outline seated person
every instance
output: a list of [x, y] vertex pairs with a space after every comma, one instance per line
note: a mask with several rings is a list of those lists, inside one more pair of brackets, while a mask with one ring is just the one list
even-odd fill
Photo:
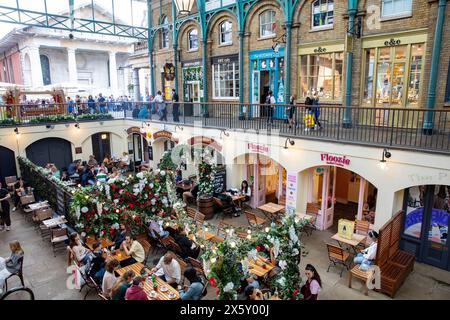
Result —
[[191, 187], [190, 191], [186, 191], [182, 193], [183, 200], [186, 205], [188, 205], [188, 200], [191, 198], [197, 199], [197, 197], [199, 190], [199, 186], [196, 182], [196, 178], [193, 178], [192, 180]]
[[242, 195], [245, 195], [245, 199], [244, 202], [248, 202], [250, 200], [251, 196], [251, 189], [246, 180], [243, 180], [241, 184], [241, 191]]
[[369, 247], [363, 250], [359, 253], [357, 255], [354, 259], [354, 263], [356, 264], [360, 264], [360, 269], [364, 271], [367, 271], [372, 264], [374, 264], [376, 256], [377, 251], [377, 247], [378, 233], [375, 231], [370, 230], [368, 234], [369, 237], [372, 242]]
[[[153, 238], [153, 239], [164, 238], [168, 236], [169, 234], [169, 232], [163, 229], [162, 225], [162, 221], [158, 222], [157, 221], [152, 219], [150, 222], [149, 227], [150, 232], [149, 236]], [[163, 211], [159, 211], [157, 215], [160, 217], [163, 217]]]
[[92, 155], [90, 155], [87, 164], [89, 167], [93, 167], [97, 165], [98, 163], [94, 156]]
[[159, 277], [171, 285], [176, 288], [178, 284], [181, 284], [181, 269], [178, 261], [174, 257], [172, 252], [168, 252], [162, 257], [161, 257], [159, 261], [155, 267], [151, 269], [151, 273]]
[[63, 171], [61, 177], [61, 181], [67, 182], [71, 181], [69, 175], [67, 171]]
[[21, 196], [25, 196], [26, 194], [31, 193], [30, 187], [28, 183], [27, 183], [20, 177], [14, 186], [14, 206], [12, 210], [13, 211], [15, 211], [18, 206], [20, 202], [20, 198]]
[[145, 292], [143, 288], [144, 288], [145, 283], [143, 278], [139, 276], [138, 276], [133, 279], [133, 283], [132, 284], [126, 291], [125, 296], [125, 300], [148, 300], [147, 294]]
[[102, 183], [106, 182], [107, 176], [107, 175], [104, 169], [102, 168], [101, 167], [98, 171], [97, 175], [96, 176], [96, 180]]
[[111, 290], [117, 280], [117, 278], [114, 273], [115, 269], [119, 266], [119, 261], [116, 259], [112, 259], [114, 260], [111, 260], [106, 264], [105, 271], [102, 282], [102, 291], [104, 296], [108, 298], [111, 298]]
[[19, 273], [20, 268], [20, 264], [19, 259], [23, 257], [24, 253], [20, 244], [18, 241], [12, 241], [9, 245], [11, 252], [10, 256], [7, 258], [0, 257], [0, 297], [3, 292], [5, 281], [10, 275]]
[[91, 264], [90, 269], [88, 272], [89, 276], [90, 276], [99, 283], [103, 278], [105, 271], [105, 267], [106, 261], [104, 257], [103, 256], [103, 251], [101, 247], [101, 242], [97, 242], [93, 244], [93, 258]]
[[122, 222], [119, 226], [119, 230], [116, 230], [116, 233], [113, 238], [113, 242], [114, 242], [113, 246], [115, 249], [119, 248], [124, 240], [127, 233], [126, 227]]
[[264, 300], [264, 298], [262, 292], [258, 289], [253, 286], [250, 285], [245, 288], [245, 294], [247, 298], [247, 300]]
[[126, 260], [121, 263], [123, 267], [124, 266], [138, 262], [139, 262], [143, 263], [145, 259], [145, 251], [142, 245], [136, 240], [134, 238], [131, 234], [127, 234], [125, 237], [125, 241], [122, 242], [121, 247], [124, 251], [126, 255], [130, 256], [131, 258]]
[[111, 290], [111, 299], [114, 300], [125, 300], [125, 297], [127, 289], [131, 286], [135, 277], [136, 276], [134, 271], [133, 270], [129, 270], [122, 274], [122, 275], [114, 284]]
[[85, 247], [83, 245], [80, 238], [78, 233], [75, 232], [70, 235], [69, 240], [69, 246], [72, 251], [74, 254], [77, 261], [83, 265], [87, 265], [86, 268], [88, 271], [90, 268], [90, 264], [93, 258], [93, 254]]
[[68, 171], [67, 169], [69, 176], [72, 176], [76, 174], [77, 172], [78, 167], [81, 163], [81, 161], [80, 160], [76, 160], [70, 164], [69, 163]]
[[195, 259], [198, 257], [199, 252], [199, 248], [195, 243], [194, 241], [190, 240], [187, 236], [186, 232], [184, 230], [179, 232], [179, 233], [174, 235], [174, 239], [177, 244], [179, 245], [182, 250], [182, 253], [180, 254], [183, 259], [188, 259], [186, 258], [191, 257]]
[[87, 167], [83, 173], [81, 177], [81, 184], [82, 186], [93, 185], [95, 184], [95, 178], [94, 167]]
[[130, 164], [130, 160], [129, 156], [127, 152], [123, 152], [123, 155], [121, 159], [120, 158], [120, 162], [119, 167], [123, 169], [124, 168], [129, 166]]
[[201, 300], [204, 285], [202, 282], [195, 269], [191, 267], [189, 267], [185, 269], [184, 273], [184, 277], [188, 280], [190, 284], [186, 292], [182, 286], [178, 286], [179, 291], [181, 300]]
[[112, 171], [108, 176], [108, 181], [111, 182], [115, 181], [120, 175], [120, 173], [118, 169], [114, 167], [113, 166]]
[[183, 180], [182, 177], [182, 173], [181, 169], [177, 169], [176, 171], [176, 175], [175, 179], [177, 184], [179, 183]]

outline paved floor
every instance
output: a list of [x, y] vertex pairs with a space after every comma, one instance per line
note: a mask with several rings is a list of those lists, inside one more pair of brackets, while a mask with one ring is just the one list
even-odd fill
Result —
[[[32, 224], [24, 220], [20, 212], [13, 212], [12, 217], [13, 224], [10, 232], [0, 232], [0, 256], [4, 257], [9, 255], [9, 248], [8, 243], [13, 240], [19, 240], [25, 250], [24, 271], [25, 282], [34, 292], [37, 299], [82, 299], [84, 295], [75, 290], [67, 289], [66, 282], [69, 276], [66, 272], [67, 263], [65, 253], [60, 252], [54, 257], [50, 243], [43, 241], [40, 236], [34, 229]], [[338, 270], [332, 268], [327, 274], [328, 260], [325, 247], [325, 242], [330, 241], [331, 231], [315, 231], [311, 237], [301, 236], [309, 253], [301, 261], [301, 270], [308, 263], [315, 265], [322, 279], [323, 289], [319, 299], [391, 299], [385, 295], [371, 291], [367, 297], [362, 294], [362, 282], [355, 280], [352, 289], [347, 287], [347, 272], [340, 279]], [[398, 293], [395, 299], [450, 299], [450, 273], [424, 264], [416, 263], [414, 270]], [[229, 222], [236, 226], [248, 225], [245, 216], [227, 219]], [[209, 287], [207, 299], [215, 299], [215, 293], [213, 289]], [[10, 288], [20, 283], [18, 278], [14, 277], [9, 282]], [[149, 258], [150, 263], [154, 258], [161, 256], [162, 252]], [[97, 299], [96, 294], [90, 294], [87, 299]], [[212, 219], [211, 223], [218, 223], [219, 219]]]

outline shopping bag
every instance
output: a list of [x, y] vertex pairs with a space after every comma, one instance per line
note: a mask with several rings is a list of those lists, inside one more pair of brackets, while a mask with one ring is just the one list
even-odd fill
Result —
[[315, 123], [312, 114], [306, 114], [304, 117], [305, 126], [308, 127], [313, 127]]
[[343, 238], [351, 240], [353, 236], [354, 232], [354, 229], [355, 223], [356, 222], [345, 219], [340, 219], [338, 223], [338, 235]]

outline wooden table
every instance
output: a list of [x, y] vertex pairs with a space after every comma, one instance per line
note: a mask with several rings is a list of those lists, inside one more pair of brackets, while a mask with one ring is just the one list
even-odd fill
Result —
[[284, 206], [269, 202], [257, 208], [262, 211], [264, 211], [263, 212], [265, 216], [272, 220], [277, 217], [278, 214], [285, 208]]
[[56, 227], [61, 224], [64, 224], [68, 222], [63, 215], [58, 217], [42, 221], [44, 225], [48, 228], [52, 228]]
[[[145, 281], [143, 290], [147, 293], [149, 300], [177, 300], [181, 298], [177, 290], [167, 283], [158, 277], [156, 277], [157, 289], [158, 290], [154, 291], [152, 281], [150, 276]], [[140, 271], [144, 266], [142, 263], [138, 262], [123, 268], [116, 270], [120, 277], [124, 273], [129, 270], [133, 270], [136, 275], [140, 275]], [[156, 298], [151, 298], [150, 295], [152, 291], [156, 292]], [[165, 287], [169, 290], [165, 292], [161, 292], [161, 287]], [[169, 298], [170, 293], [176, 294], [173, 299]]]
[[[195, 236], [198, 237], [202, 238], [207, 241], [210, 240], [216, 236], [215, 234], [208, 232], [203, 231], [205, 230], [199, 230], [196, 234]], [[191, 235], [192, 237], [194, 236], [192, 235]]]
[[[252, 259], [247, 259], [249, 266], [249, 273], [251, 273], [257, 276], [258, 277], [262, 277], [273, 269], [275, 266], [268, 260], [259, 255], [258, 254], [256, 261], [256, 262]], [[266, 265], [265, 269], [264, 267], [263, 269], [262, 265]]]
[[237, 194], [233, 195], [232, 193], [228, 192], [223, 192], [223, 194], [231, 197], [233, 202], [237, 203], [240, 208], [242, 204], [243, 199], [244, 201], [245, 199], [245, 195]]
[[126, 254], [123, 249], [119, 249], [121, 250], [115, 250], [115, 253], [109, 252], [106, 254], [105, 255], [105, 259], [108, 261], [115, 259], [116, 259], [120, 262], [119, 263], [130, 258], [130, 256], [126, 255]]
[[343, 244], [345, 244], [352, 248], [355, 254], [357, 254], [357, 252], [356, 247], [363, 242], [366, 238], [366, 236], [354, 233], [352, 236], [352, 239], [347, 239], [342, 237], [337, 233], [330, 238], [336, 241], [337, 241], [339, 246], [342, 247]]
[[93, 237], [89, 236], [85, 238], [85, 245], [91, 250], [93, 250], [93, 246], [95, 242], [100, 242], [101, 244], [101, 248], [107, 248], [113, 245], [114, 244], [110, 239], [106, 238], [98, 239], [98, 240]]
[[33, 203], [28, 205], [29, 208], [34, 211], [45, 208], [49, 207], [48, 201], [44, 201], [44, 202]]

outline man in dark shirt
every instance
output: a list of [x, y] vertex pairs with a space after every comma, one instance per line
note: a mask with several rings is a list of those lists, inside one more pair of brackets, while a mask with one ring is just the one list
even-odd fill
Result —
[[192, 186], [190, 191], [187, 191], [182, 194], [183, 200], [186, 204], [186, 205], [188, 204], [188, 200], [191, 198], [197, 199], [198, 191], [199, 193], [199, 188], [195, 178], [193, 178], [192, 181], [191, 186]]
[[99, 105], [100, 111], [100, 113], [104, 113], [108, 111], [107, 110], [106, 100], [102, 95], [102, 93], [99, 93], [98, 101], [97, 101]]
[[195, 259], [197, 258], [199, 253], [199, 249], [197, 245], [191, 240], [188, 238], [185, 231], [181, 231], [181, 232], [173, 237], [176, 242], [180, 247], [182, 251], [180, 255], [184, 259], [191, 257]]
[[172, 95], [173, 109], [172, 114], [173, 112], [173, 121], [175, 122], [179, 122], [179, 97], [175, 90], [176, 89], [172, 89]]
[[10, 206], [9, 201], [10, 195], [8, 190], [2, 186], [1, 181], [0, 183], [0, 196], [1, 212], [0, 231], [3, 231], [6, 224], [6, 231], [10, 231], [11, 222], [10, 217]]

